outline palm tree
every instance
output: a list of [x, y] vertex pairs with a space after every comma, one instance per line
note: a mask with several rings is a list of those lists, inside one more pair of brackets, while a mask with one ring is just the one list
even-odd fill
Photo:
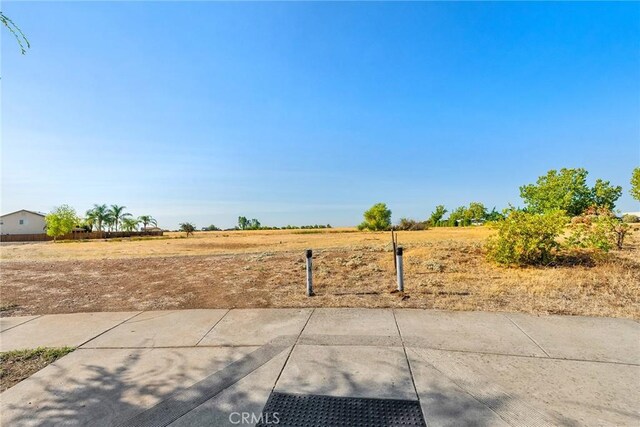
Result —
[[121, 221], [127, 217], [131, 216], [131, 214], [129, 213], [125, 213], [123, 212], [126, 207], [126, 206], [111, 205], [111, 207], [109, 210], [110, 215], [112, 218], [116, 233], [118, 230], [118, 226]]
[[106, 204], [99, 205], [94, 203], [94, 207], [86, 212], [87, 219], [92, 225], [95, 224], [97, 231], [103, 231], [103, 225], [107, 222], [108, 212], [108, 208]]
[[137, 219], [128, 217], [126, 217], [122, 219], [122, 229], [125, 231], [135, 231], [140, 223], [141, 222]]
[[148, 215], [143, 215], [138, 217], [138, 221], [143, 224], [143, 230], [147, 229], [148, 224], [152, 224], [153, 226], [157, 226], [157, 222], [152, 216]]

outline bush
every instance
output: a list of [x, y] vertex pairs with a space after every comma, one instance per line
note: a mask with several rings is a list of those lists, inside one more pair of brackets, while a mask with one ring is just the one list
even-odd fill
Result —
[[498, 234], [490, 239], [486, 246], [488, 259], [503, 265], [532, 265], [549, 264], [554, 261], [557, 250], [560, 246], [557, 239], [563, 231], [569, 219], [563, 211], [556, 210], [541, 214], [537, 214], [515, 210], [510, 212], [504, 221], [497, 222], [494, 226], [498, 229]]
[[569, 236], [567, 239], [567, 245], [574, 247], [595, 249], [607, 252], [614, 247], [621, 249], [625, 238], [629, 231], [629, 225], [616, 217], [611, 210], [604, 208], [595, 208], [590, 208], [583, 214], [572, 219]]
[[398, 230], [415, 231], [424, 230], [428, 229], [428, 222], [422, 222], [407, 218], [401, 218], [398, 224], [395, 228]]
[[623, 215], [622, 220], [625, 223], [636, 223], [640, 222], [640, 218], [638, 216], [629, 214], [625, 214], [627, 215]]

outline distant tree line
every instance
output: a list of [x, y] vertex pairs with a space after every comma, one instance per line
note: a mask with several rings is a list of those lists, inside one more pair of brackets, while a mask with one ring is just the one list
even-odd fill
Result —
[[129, 213], [125, 212], [126, 206], [100, 204], [94, 204], [94, 207], [86, 211], [84, 218], [77, 215], [75, 209], [65, 204], [53, 209], [50, 213], [45, 216], [46, 229], [46, 233], [55, 239], [78, 229], [82, 229], [88, 232], [94, 231], [102, 231], [112, 232], [125, 231], [129, 232], [147, 229], [150, 225], [157, 226], [157, 221], [150, 215], [142, 215], [136, 218]]
[[[570, 217], [580, 216], [586, 212], [603, 212], [603, 209], [613, 212], [616, 202], [622, 194], [622, 188], [602, 179], [596, 179], [592, 187], [587, 184], [588, 173], [584, 168], [569, 169], [565, 168], [560, 170], [551, 170], [541, 177], [533, 184], [528, 184], [520, 187], [520, 194], [524, 204], [523, 208], [517, 209], [512, 207], [499, 211], [494, 207], [490, 212], [482, 202], [472, 202], [467, 206], [460, 206], [450, 211], [443, 205], [438, 205], [426, 220], [418, 220], [402, 217], [394, 227], [391, 221], [391, 211], [385, 203], [377, 203], [364, 212], [364, 221], [357, 227], [361, 230], [381, 231], [393, 228], [399, 230], [423, 230], [430, 227], [479, 225], [489, 222], [497, 222], [505, 220], [512, 211], [516, 210], [531, 214], [538, 214], [558, 210]], [[632, 175], [630, 193], [635, 199], [640, 199], [640, 168], [635, 168]], [[628, 222], [634, 221], [631, 217]]]

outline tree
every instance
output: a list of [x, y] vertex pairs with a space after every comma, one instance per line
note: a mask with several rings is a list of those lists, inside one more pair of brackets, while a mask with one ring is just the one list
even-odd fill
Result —
[[204, 231], [218, 231], [222, 230], [214, 225], [210, 225], [206, 227], [203, 227], [202, 230]]
[[127, 231], [129, 232], [137, 230], [137, 228], [140, 223], [139, 219], [134, 218], [130, 217], [126, 217], [122, 219], [122, 227], [123, 231]]
[[385, 203], [377, 203], [368, 210], [364, 212], [364, 222], [357, 227], [361, 230], [366, 229], [376, 231], [387, 230], [391, 225], [391, 218], [392, 212], [387, 207]]
[[559, 171], [550, 170], [546, 175], [539, 177], [536, 183], [520, 187], [520, 193], [526, 205], [527, 211], [534, 213], [542, 213], [555, 210], [564, 210], [569, 216], [578, 216], [591, 206], [605, 207], [609, 209], [614, 209], [616, 200], [621, 196], [622, 188], [618, 186], [613, 186], [607, 181], [597, 179], [593, 188], [588, 188], [586, 181], [588, 173], [584, 168], [570, 169], [564, 168]]
[[149, 224], [152, 224], [153, 226], [157, 226], [157, 221], [152, 216], [148, 215], [143, 215], [138, 217], [138, 221], [143, 225], [143, 230], [146, 229]]
[[53, 237], [54, 241], [59, 237], [69, 233], [74, 229], [79, 222], [79, 219], [74, 209], [65, 204], [55, 208], [52, 212], [45, 216], [46, 230], [47, 235]]
[[103, 226], [108, 218], [108, 208], [106, 204], [99, 205], [94, 203], [94, 207], [86, 212], [86, 217], [89, 223], [90, 222], [92, 226], [95, 225], [97, 231], [103, 231]]
[[482, 203], [478, 202], [471, 202], [467, 210], [466, 215], [466, 219], [473, 220], [481, 220], [486, 218], [487, 214], [487, 209]]
[[630, 193], [634, 199], [640, 201], [640, 167], [634, 168], [634, 169], [632, 173], [632, 177], [630, 182], [631, 186]]
[[591, 203], [591, 192], [586, 183], [586, 178], [588, 173], [584, 168], [570, 169], [564, 168], [559, 171], [551, 170], [545, 175], [538, 178], [536, 184], [525, 185], [520, 187], [520, 194], [526, 205], [528, 211], [534, 213], [543, 213], [548, 211], [559, 210], [565, 211], [572, 216], [580, 215]]
[[460, 206], [452, 211], [450, 214], [448, 221], [449, 225], [455, 226], [459, 225], [463, 225], [468, 210], [466, 206]]
[[622, 186], [612, 186], [609, 181], [604, 181], [600, 179], [597, 179], [594, 186], [591, 190], [592, 205], [598, 207], [605, 208], [609, 210], [613, 210], [615, 206], [615, 202], [619, 199], [622, 194]]
[[240, 230], [244, 230], [247, 229], [249, 222], [249, 221], [246, 217], [242, 216], [239, 216], [238, 219], [238, 227]]
[[257, 230], [261, 228], [261, 224], [257, 219], [253, 218], [254, 219], [249, 220], [247, 226], [248, 229], [253, 230]]
[[130, 216], [132, 214], [123, 212], [126, 206], [111, 205], [111, 208], [109, 209], [109, 213], [116, 232], [118, 231], [118, 226], [123, 219]]
[[189, 222], [184, 222], [186, 223], [181, 223], [179, 224], [180, 228], [180, 231], [182, 231], [186, 233], [187, 237], [188, 237], [194, 233], [196, 227], [195, 226], [195, 225]]
[[491, 212], [487, 213], [486, 217], [487, 221], [493, 221], [491, 222], [499, 221], [505, 219], [505, 215], [501, 213], [496, 210], [496, 207], [494, 207]]
[[30, 48], [30, 43], [27, 38], [17, 25], [9, 18], [2, 12], [0, 10], [0, 22], [9, 30], [16, 40], [18, 44], [23, 55], [27, 52], [25, 51]]
[[443, 217], [447, 212], [447, 211], [444, 206], [445, 205], [438, 205], [433, 212], [432, 212], [429, 220], [432, 226], [436, 226]]

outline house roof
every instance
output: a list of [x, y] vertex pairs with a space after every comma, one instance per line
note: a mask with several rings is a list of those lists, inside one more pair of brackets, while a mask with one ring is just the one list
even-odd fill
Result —
[[17, 211], [16, 211], [2, 215], [0, 217], [4, 217], [15, 214], [21, 212], [27, 212], [36, 215], [40, 216], [45, 217], [45, 214], [44, 214], [37, 212], [24, 209], [22, 209]]

